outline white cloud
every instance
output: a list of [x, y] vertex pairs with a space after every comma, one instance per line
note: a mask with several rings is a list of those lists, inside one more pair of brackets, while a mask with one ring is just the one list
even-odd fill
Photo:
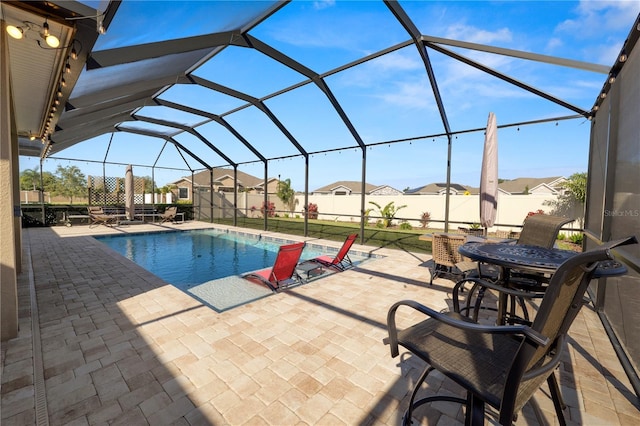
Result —
[[497, 42], [508, 42], [512, 41], [512, 32], [507, 28], [503, 28], [496, 31], [489, 31], [462, 24], [455, 24], [448, 27], [446, 37], [453, 39], [462, 40], [475, 43], [484, 44], [494, 44]]
[[402, 71], [415, 70], [423, 67], [422, 63], [417, 56], [415, 50], [410, 53], [406, 51], [399, 51], [385, 55], [370, 62], [371, 68], [377, 69], [383, 71]]
[[332, 7], [335, 5], [335, 0], [315, 0], [313, 4], [314, 9], [319, 10], [327, 8]]
[[561, 38], [553, 37], [548, 40], [546, 47], [546, 51], [552, 51], [563, 46], [564, 44]]
[[433, 94], [429, 85], [424, 83], [424, 81], [413, 81], [411, 82], [398, 82], [393, 87], [394, 90], [384, 93], [379, 94], [375, 96], [392, 105], [397, 105], [406, 108], [427, 108], [431, 106], [435, 106]]
[[583, 38], [600, 37], [603, 32], [619, 30], [628, 30], [630, 25], [640, 11], [640, 2], [636, 0], [591, 1], [587, 0], [582, 0], [577, 8], [575, 9], [576, 17], [572, 19], [568, 19], [560, 23], [556, 29], [559, 32], [564, 33], [568, 32], [573, 34], [577, 38]]

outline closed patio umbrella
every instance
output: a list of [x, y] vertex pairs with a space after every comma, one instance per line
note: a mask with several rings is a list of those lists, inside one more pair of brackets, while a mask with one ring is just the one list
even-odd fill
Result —
[[132, 169], [132, 165], [127, 165], [125, 173], [125, 208], [128, 221], [129, 220], [134, 220], [135, 203], [134, 200], [134, 178]]
[[498, 159], [497, 126], [495, 113], [491, 112], [489, 114], [485, 136], [480, 183], [480, 221], [486, 235], [489, 227], [493, 226], [496, 218], [497, 208], [498, 182]]

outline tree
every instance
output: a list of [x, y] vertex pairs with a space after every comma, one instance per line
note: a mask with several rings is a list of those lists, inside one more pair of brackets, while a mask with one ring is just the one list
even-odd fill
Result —
[[86, 196], [87, 194], [86, 178], [79, 168], [75, 166], [64, 167], [59, 165], [56, 170], [55, 174], [57, 179], [55, 189], [53, 192], [58, 195], [69, 197], [70, 203], [73, 203], [73, 196]]
[[389, 203], [383, 208], [377, 203], [373, 201], [369, 201], [369, 203], [377, 207], [379, 212], [379, 215], [383, 218], [382, 223], [382, 227], [386, 228], [391, 226], [394, 218], [398, 211], [403, 208], [408, 206], [404, 205], [396, 207], [393, 201]]
[[565, 183], [563, 183], [562, 188], [566, 190], [566, 193], [570, 194], [572, 198], [581, 203], [585, 203], [586, 198], [587, 173], [583, 172], [581, 173], [575, 173], [569, 177]]
[[42, 173], [42, 183], [45, 188], [41, 188], [40, 174], [37, 167], [36, 168], [23, 170], [20, 174], [20, 190], [39, 190], [50, 191], [54, 190], [56, 178], [51, 172], [46, 172], [46, 171]]
[[287, 179], [278, 181], [277, 190], [277, 197], [281, 200], [292, 214], [295, 209], [295, 206], [298, 201], [295, 197], [295, 190], [291, 186], [291, 181], [288, 177]]
[[582, 228], [584, 220], [584, 205], [586, 198], [587, 172], [575, 173], [567, 178], [567, 181], [563, 183], [561, 187], [564, 191], [556, 200], [543, 203], [552, 207], [552, 214], [567, 217], [572, 217], [577, 218]]
[[[151, 177], [149, 176], [140, 176], [142, 177], [137, 177], [135, 178], [136, 182], [135, 186], [145, 193], [152, 193], [157, 187], [155, 183]], [[141, 183], [137, 183], [140, 182], [141, 180]]]
[[20, 182], [20, 190], [36, 190], [40, 189], [40, 175], [36, 167], [33, 169], [27, 169], [22, 171], [19, 178]]

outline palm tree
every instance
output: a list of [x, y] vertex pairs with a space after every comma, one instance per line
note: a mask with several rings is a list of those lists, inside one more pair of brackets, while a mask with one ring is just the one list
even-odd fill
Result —
[[280, 200], [287, 206], [292, 214], [298, 201], [295, 197], [295, 190], [291, 186], [291, 181], [288, 177], [287, 179], [279, 181], [277, 187], [277, 195]]
[[369, 203], [377, 207], [380, 215], [383, 219], [382, 224], [384, 228], [390, 227], [392, 225], [392, 221], [395, 217], [396, 213], [401, 209], [407, 207], [406, 205], [395, 207], [393, 201], [389, 203], [383, 208], [377, 203], [373, 201], [369, 201]]

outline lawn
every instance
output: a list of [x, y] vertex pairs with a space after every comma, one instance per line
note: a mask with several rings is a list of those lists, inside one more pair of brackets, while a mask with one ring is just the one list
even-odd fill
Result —
[[[412, 252], [431, 254], [431, 243], [419, 240], [419, 235], [432, 232], [434, 230], [426, 229], [401, 230], [392, 228], [377, 228], [373, 226], [366, 226], [364, 232], [364, 245], [375, 247], [388, 248]], [[359, 233], [360, 227], [358, 223], [352, 223], [316, 220], [308, 220], [308, 236], [342, 242], [349, 234]], [[294, 235], [304, 235], [304, 223], [302, 219], [286, 218], [268, 218], [267, 231], [284, 233]], [[236, 226], [260, 230], [264, 229], [264, 220], [260, 218], [253, 218], [239, 217]], [[229, 225], [233, 224], [232, 219], [221, 219], [214, 222]], [[360, 244], [362, 239], [358, 238], [355, 243]]]

